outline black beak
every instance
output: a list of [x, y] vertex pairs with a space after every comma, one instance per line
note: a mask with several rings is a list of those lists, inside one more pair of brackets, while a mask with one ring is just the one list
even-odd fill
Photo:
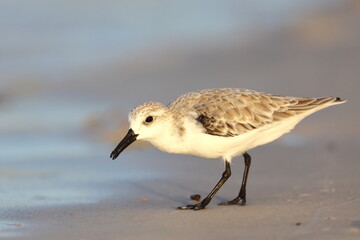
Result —
[[123, 150], [136, 140], [136, 139], [138, 135], [134, 133], [135, 132], [131, 129], [130, 128], [128, 132], [126, 135], [112, 152], [110, 156], [113, 160], [115, 160]]

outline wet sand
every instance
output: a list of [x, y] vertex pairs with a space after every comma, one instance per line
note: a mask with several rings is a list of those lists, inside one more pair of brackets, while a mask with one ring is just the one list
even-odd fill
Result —
[[[44, 166], [43, 171], [48, 174], [38, 173], [40, 181], [58, 183], [54, 179], [63, 183], [53, 186], [80, 192], [72, 195], [73, 202], [64, 200], [64, 204], [45, 204], [58, 196], [36, 195], [37, 207], [2, 207], [0, 228], [3, 239], [227, 239], [360, 239], [360, 153], [358, 139], [360, 128], [356, 126], [360, 121], [359, 101], [360, 77], [360, 8], [357, 0], [349, 3], [290, 24], [285, 28], [265, 33], [258, 33], [247, 41], [237, 42], [235, 37], [188, 49], [184, 47], [164, 48], [159, 47], [156, 51], [135, 57], [127, 62], [122, 61], [90, 70], [88, 74], [80, 73], [71, 80], [71, 89], [65, 83], [48, 89], [48, 94], [63, 91], [70, 95], [79, 91], [84, 95], [115, 103], [97, 118], [99, 122], [90, 133], [78, 133], [80, 138], [92, 142], [79, 150], [79, 158], [63, 160], [59, 155], [53, 162], [33, 162], [39, 166]], [[232, 166], [233, 175], [205, 210], [199, 211], [177, 211], [176, 207], [190, 203], [190, 195], [199, 194], [204, 197], [219, 179], [223, 170], [223, 161], [162, 153], [151, 148], [138, 148], [128, 149], [115, 162], [107, 158], [116, 143], [97, 142], [99, 135], [105, 134], [125, 118], [112, 120], [112, 113], [118, 111], [121, 117], [136, 104], [152, 99], [166, 103], [182, 93], [199, 89], [215, 87], [241, 87], [279, 94], [299, 96], [319, 96], [334, 95], [349, 100], [345, 104], [325, 109], [305, 119], [294, 131], [275, 142], [249, 151], [254, 160], [251, 165], [248, 187], [248, 204], [244, 206], [216, 206], [220, 202], [234, 198], [239, 190], [243, 166], [242, 158], [234, 159]], [[151, 88], [140, 95], [134, 94], [145, 84], [150, 84]], [[121, 134], [117, 133], [110, 138], [119, 139]], [[69, 181], [62, 182], [64, 176]]]
[[148, 151], [140, 153], [126, 154], [116, 162], [101, 162], [119, 169], [119, 173], [134, 168], [147, 171], [150, 177], [141, 179], [110, 181], [102, 185], [93, 185], [94, 191], [99, 189], [112, 191], [113, 195], [107, 199], [93, 204], [78, 203], [66, 206], [33, 208], [7, 212], [7, 219], [14, 219], [12, 224], [21, 224], [17, 227], [20, 234], [14, 239], [155, 239], [184, 239], [184, 237], [192, 239], [204, 238], [213, 239], [235, 239], [240, 236], [255, 239], [357, 239], [359, 235], [359, 216], [358, 211], [360, 202], [358, 186], [359, 182], [358, 175], [360, 166], [353, 154], [359, 152], [355, 143], [347, 139], [341, 139], [337, 136], [327, 136], [326, 140], [322, 136], [308, 135], [304, 144], [291, 146], [279, 141], [249, 152], [253, 158], [249, 180], [247, 206], [216, 206], [220, 202], [231, 199], [236, 195], [239, 189], [243, 165], [241, 159], [235, 159], [232, 165], [233, 175], [206, 209], [202, 211], [184, 211], [174, 210], [178, 206], [190, 203], [190, 195], [195, 194], [206, 195], [220, 177], [223, 170], [223, 163], [219, 160], [208, 160], [192, 157], [170, 155], [154, 151]]

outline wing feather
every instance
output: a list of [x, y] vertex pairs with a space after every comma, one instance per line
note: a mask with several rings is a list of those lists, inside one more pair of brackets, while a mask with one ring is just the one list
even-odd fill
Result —
[[267, 94], [249, 90], [241, 89], [214, 89], [210, 90], [204, 90], [187, 94], [174, 101], [169, 107], [183, 114], [194, 113], [195, 118], [202, 126], [207, 134], [228, 137], [236, 136], [251, 130], [256, 129], [276, 121], [281, 121], [299, 114], [301, 114], [316, 108], [322, 108], [321, 105], [327, 105], [341, 101], [335, 97], [319, 98], [305, 98], [287, 97]]

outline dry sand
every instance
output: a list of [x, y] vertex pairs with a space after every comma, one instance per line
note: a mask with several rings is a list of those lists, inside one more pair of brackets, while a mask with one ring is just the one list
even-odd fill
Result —
[[[185, 156], [171, 155], [152, 150], [127, 151], [114, 162], [101, 160], [96, 163], [94, 167], [106, 164], [119, 170], [119, 174], [128, 167], [148, 172], [153, 176], [143, 180], [109, 181], [106, 185], [97, 187], [109, 189], [114, 193], [106, 199], [95, 203], [13, 210], [4, 211], [2, 218], [6, 220], [2, 227], [7, 231], [16, 233], [3, 239], [222, 239], [360, 239], [360, 161], [359, 132], [360, 112], [358, 108], [360, 84], [360, 8], [357, 0], [352, 3], [303, 20], [276, 32], [263, 34], [260, 39], [238, 44], [230, 40], [223, 45], [219, 42], [198, 51], [181, 51], [171, 54], [161, 53], [153, 58], [159, 60], [154, 67], [140, 56], [135, 63], [122, 63], [112, 69], [106, 68], [101, 72], [90, 73], [89, 95], [95, 92], [101, 97], [102, 92], [116, 95], [113, 100], [121, 101], [124, 95], [129, 101], [122, 107], [127, 111], [132, 102], [139, 103], [156, 94], [152, 88], [138, 99], [133, 93], [142, 81], [149, 81], [155, 86], [162, 84], [164, 89], [173, 89], [157, 97], [163, 101], [170, 101], [172, 97], [188, 91], [208, 87], [226, 86], [252, 88], [258, 90], [282, 94], [315, 96], [336, 95], [349, 100], [346, 104], [329, 108], [305, 119], [293, 133], [273, 143], [250, 151], [253, 158], [248, 185], [248, 206], [216, 206], [219, 202], [233, 198], [238, 193], [243, 166], [242, 159], [235, 159], [233, 165], [233, 175], [206, 209], [201, 211], [177, 211], [176, 207], [190, 202], [189, 198], [193, 193], [205, 196], [220, 178], [223, 168], [222, 160], [211, 160]], [[127, 89], [122, 88], [110, 75], [128, 79]], [[175, 90], [170, 84], [184, 79]], [[73, 84], [83, 87], [80, 79]], [[109, 145], [109, 152], [104, 152], [105, 159], [113, 146]], [[171, 82], [161, 81], [168, 78]], [[99, 83], [94, 79], [103, 79]]]

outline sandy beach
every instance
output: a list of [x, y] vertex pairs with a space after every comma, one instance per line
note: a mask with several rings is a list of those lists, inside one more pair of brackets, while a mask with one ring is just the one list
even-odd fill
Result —
[[[360, 2], [354, 0], [304, 15], [289, 23], [268, 30], [254, 31], [245, 38], [240, 38], [237, 34], [190, 44], [176, 42], [166, 45], [158, 45], [125, 59], [118, 59], [84, 70], [74, 71], [63, 80], [28, 91], [26, 85], [10, 84], [0, 106], [3, 122], [0, 143], [4, 148], [1, 158], [0, 179], [4, 185], [0, 189], [0, 239], [78, 239], [90, 240], [101, 239], [279, 239], [354, 240], [360, 238], [360, 150], [359, 146], [360, 98]], [[249, 174], [247, 206], [217, 206], [220, 202], [232, 199], [239, 191], [243, 168], [243, 158], [233, 159], [232, 176], [204, 211], [178, 211], [177, 206], [191, 203], [190, 196], [198, 193], [204, 198], [221, 176], [224, 167], [221, 159], [208, 159], [163, 153], [144, 143], [127, 149], [115, 162], [108, 157], [127, 129], [127, 114], [135, 105], [151, 100], [167, 103], [185, 92], [218, 87], [240, 87], [282, 95], [313, 97], [336, 96], [349, 100], [345, 104], [328, 108], [308, 117], [291, 132], [275, 142], [249, 151], [253, 159]], [[45, 113], [50, 120], [42, 122], [36, 117]], [[20, 119], [25, 119], [30, 125], [12, 120], [14, 114]]]

